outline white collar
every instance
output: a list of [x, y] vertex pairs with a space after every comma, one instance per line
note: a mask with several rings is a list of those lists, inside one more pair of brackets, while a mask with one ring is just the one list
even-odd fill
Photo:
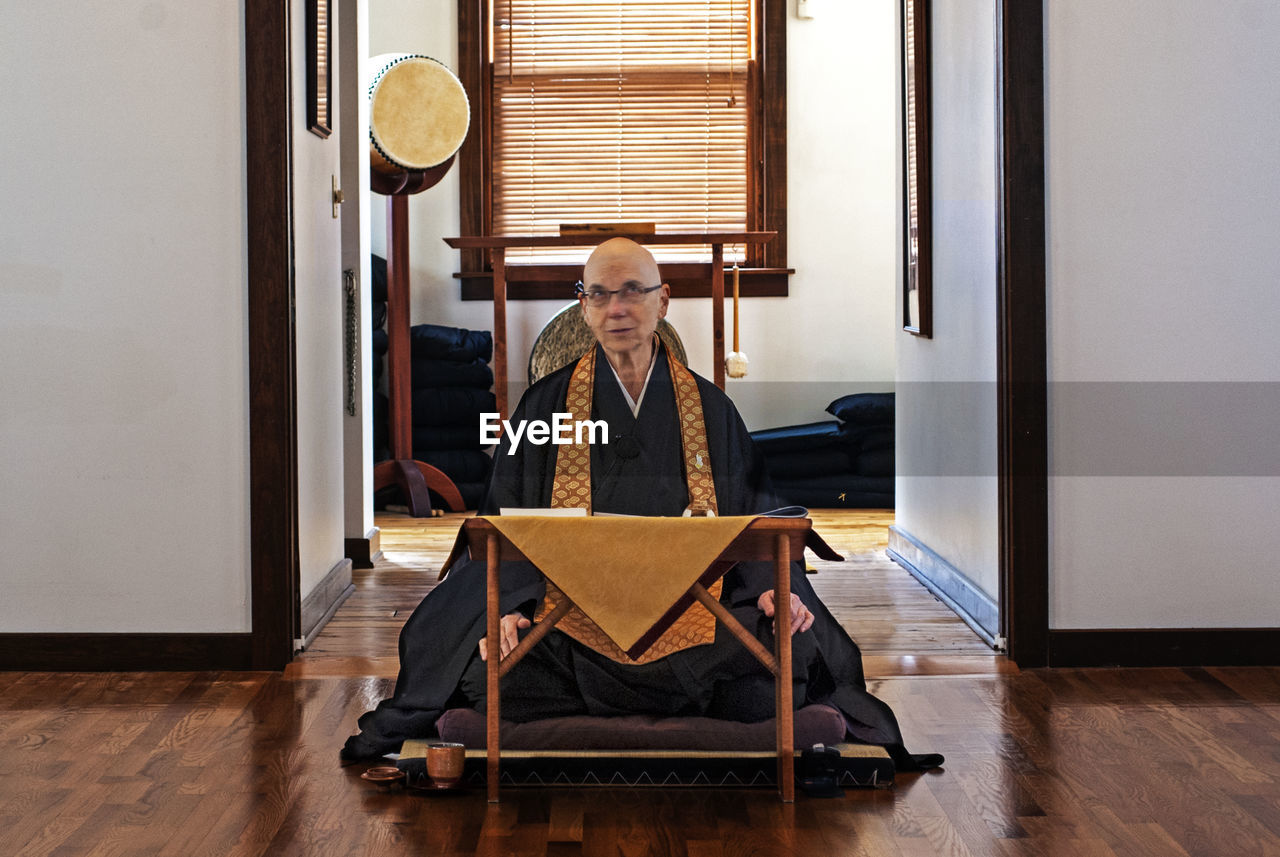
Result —
[[656, 343], [651, 356], [650, 364], [639, 397], [633, 400], [625, 385], [611, 363], [606, 360], [622, 391], [625, 399], [632, 412], [633, 416], [638, 418], [638, 412], [643, 401], [656, 362], [657, 346]]

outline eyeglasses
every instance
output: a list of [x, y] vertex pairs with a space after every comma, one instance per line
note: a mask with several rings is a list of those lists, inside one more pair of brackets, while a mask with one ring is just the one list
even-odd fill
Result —
[[575, 294], [585, 297], [587, 305], [596, 308], [607, 306], [611, 298], [616, 294], [623, 303], [634, 304], [643, 300], [646, 295], [661, 288], [662, 284], [646, 287], [634, 285], [629, 285], [617, 290], [608, 290], [598, 287], [586, 288], [580, 280], [575, 287]]

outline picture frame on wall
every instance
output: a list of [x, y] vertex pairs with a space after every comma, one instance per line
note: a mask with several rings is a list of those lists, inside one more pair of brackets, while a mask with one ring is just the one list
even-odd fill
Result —
[[330, 0], [306, 0], [306, 74], [308, 130], [322, 138], [328, 138], [332, 132], [331, 128], [330, 101], [332, 75], [331, 70], [332, 43], [331, 34]]
[[903, 146], [904, 159], [903, 170], [903, 242], [904, 254], [902, 304], [903, 330], [928, 339], [932, 336], [932, 287], [931, 266], [932, 254], [929, 51], [929, 0], [902, 0], [901, 15], [902, 42]]

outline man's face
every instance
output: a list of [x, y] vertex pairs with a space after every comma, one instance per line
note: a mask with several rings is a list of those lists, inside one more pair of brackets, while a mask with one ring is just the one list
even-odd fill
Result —
[[[648, 358], [648, 349], [659, 321], [666, 315], [669, 303], [669, 287], [664, 284], [661, 288], [644, 295], [638, 303], [628, 303], [619, 295], [610, 296], [606, 304], [598, 307], [589, 305], [584, 297], [579, 298], [588, 325], [607, 353], [615, 357]], [[630, 286], [647, 289], [660, 283], [659, 272], [646, 252], [636, 246], [636, 252], [600, 253], [592, 256], [584, 271], [584, 285], [587, 290], [600, 289], [616, 292]]]

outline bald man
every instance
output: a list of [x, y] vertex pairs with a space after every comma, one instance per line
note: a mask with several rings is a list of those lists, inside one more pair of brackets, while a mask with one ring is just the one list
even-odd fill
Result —
[[[509, 421], [514, 425], [566, 413], [608, 424], [608, 441], [565, 446], [514, 442], [512, 431], [502, 435], [480, 514], [495, 515], [504, 507], [586, 506], [590, 512], [663, 517], [690, 514], [753, 515], [776, 507], [760, 458], [735, 407], [720, 389], [670, 358], [654, 331], [669, 307], [670, 291], [649, 251], [628, 239], [614, 238], [597, 247], [587, 261], [577, 293], [582, 313], [597, 342], [584, 356], [528, 388]], [[502, 718], [517, 722], [572, 715], [707, 716], [753, 723], [774, 716], [773, 676], [727, 631], [718, 626], [713, 639], [660, 645], [636, 660], [572, 622], [572, 612], [502, 679]], [[485, 563], [465, 558], [457, 562], [406, 623], [400, 641], [401, 670], [394, 695], [359, 719], [361, 733], [348, 740], [342, 755], [350, 760], [394, 751], [406, 737], [432, 737], [435, 722], [448, 707], [485, 708], [484, 621]], [[800, 563], [792, 563], [793, 697], [797, 706], [822, 701], [843, 711], [851, 739], [884, 745], [903, 769], [920, 761], [905, 752], [896, 720], [889, 708], [866, 692], [859, 650], [813, 592]], [[768, 649], [773, 649], [773, 570], [770, 563], [740, 563], [724, 576], [719, 599]], [[555, 595], [529, 563], [503, 563], [500, 650], [506, 656]], [[685, 461], [703, 460], [688, 444], [708, 453], [711, 480], [686, 472]], [[692, 434], [680, 429], [700, 412], [702, 422]], [[590, 485], [572, 497], [564, 485]]]

